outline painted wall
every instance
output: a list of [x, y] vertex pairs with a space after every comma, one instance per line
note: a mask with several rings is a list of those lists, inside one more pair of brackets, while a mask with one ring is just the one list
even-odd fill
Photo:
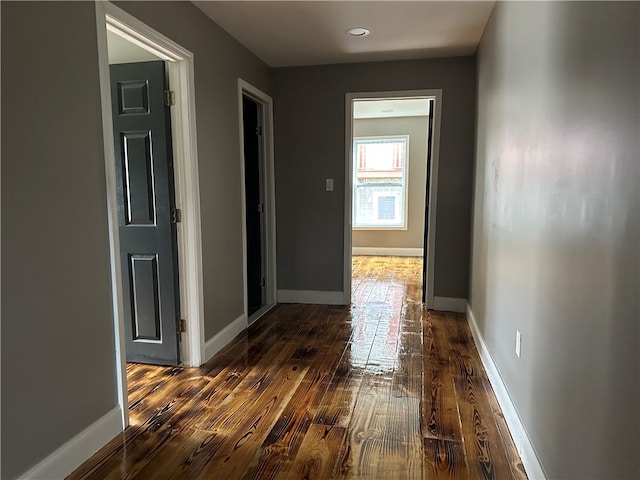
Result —
[[[2, 478], [13, 478], [32, 467], [117, 405], [108, 234], [94, 2], [2, 2], [2, 337]], [[237, 93], [237, 77], [241, 77], [263, 90], [270, 92], [270, 70], [189, 2], [122, 2], [120, 6], [194, 53], [202, 223], [205, 317], [205, 335], [208, 340], [243, 312], [240, 171]]]
[[[475, 57], [458, 57], [443, 59], [282, 68], [274, 69], [276, 203], [277, 213], [278, 289], [294, 290], [341, 291], [343, 287], [345, 178], [345, 94], [349, 92], [443, 89], [443, 96], [440, 153], [440, 185], [438, 194], [435, 275], [434, 289], [437, 296], [467, 298], [468, 289], [471, 192], [475, 118]], [[333, 192], [325, 192], [325, 178], [335, 179]]]
[[2, 460], [1, 479], [14, 478], [38, 462], [117, 405], [106, 198], [94, 6], [92, 2], [49, 3], [1, 2], [2, 117], [1, 176], [2, 251], [1, 404]]
[[354, 229], [352, 236], [352, 247], [413, 248], [423, 248], [424, 238], [424, 230], [426, 187], [426, 164], [428, 117], [424, 116], [420, 117], [409, 117], [354, 119], [353, 126], [353, 133], [355, 137], [394, 135], [409, 135], [407, 197], [408, 195], [407, 230], [368, 230]]
[[[478, 130], [473, 227], [471, 307], [482, 334], [548, 477], [570, 479], [640, 478], [640, 414], [639, 335], [640, 246], [639, 46], [640, 4], [604, 2], [498, 2], [480, 45], [478, 65]], [[522, 357], [516, 358], [514, 349], [516, 328], [522, 332]]]
[[205, 338], [208, 340], [243, 313], [243, 300], [241, 182], [237, 79], [242, 78], [268, 94], [271, 89], [269, 68], [189, 2], [161, 2], [115, 2], [122, 8], [192, 52], [194, 56], [195, 83], [202, 231], [204, 308], [205, 312]]

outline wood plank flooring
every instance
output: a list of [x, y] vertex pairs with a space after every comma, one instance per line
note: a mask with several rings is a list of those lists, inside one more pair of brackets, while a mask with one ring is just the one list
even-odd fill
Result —
[[127, 366], [131, 426], [70, 475], [68, 479], [439, 479], [525, 479], [525, 472], [479, 358], [464, 315], [427, 311], [421, 303], [422, 262], [419, 258], [353, 257], [353, 304], [349, 307], [310, 305], [279, 305], [199, 369], [131, 364]]

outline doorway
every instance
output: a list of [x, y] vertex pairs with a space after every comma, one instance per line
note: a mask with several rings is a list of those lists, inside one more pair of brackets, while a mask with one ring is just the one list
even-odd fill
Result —
[[262, 164], [261, 140], [263, 126], [261, 122], [261, 106], [255, 101], [243, 94], [243, 127], [244, 161], [245, 211], [246, 246], [245, 254], [247, 261], [246, 266], [247, 314], [250, 318], [265, 305], [265, 288], [266, 284], [264, 262], [265, 257], [264, 240], [264, 196]]
[[421, 301], [429, 306], [433, 304], [433, 282], [435, 250], [435, 211], [437, 191], [438, 152], [441, 98], [441, 90], [354, 93], [346, 95], [346, 189], [345, 262], [344, 275], [345, 297], [350, 300], [355, 255], [374, 255], [419, 258], [421, 265]]
[[[114, 321], [116, 373], [123, 427], [129, 425], [126, 362], [125, 307], [125, 283], [122, 276], [127, 274], [120, 261], [121, 249], [118, 224], [118, 194], [109, 65], [109, 54], [117, 50], [112, 41], [121, 43], [126, 53], [134, 56], [128, 62], [163, 61], [175, 101], [170, 110], [171, 131], [169, 135], [173, 160], [175, 189], [175, 206], [182, 214], [175, 228], [177, 243], [177, 276], [180, 280], [174, 303], [179, 306], [179, 318], [185, 319], [186, 329], [179, 354], [184, 366], [199, 366], [204, 352], [204, 308], [202, 292], [202, 275], [199, 192], [193, 71], [193, 54], [109, 2], [96, 2], [97, 35], [106, 173]], [[152, 278], [154, 269], [147, 268], [145, 273]], [[144, 267], [154, 266], [151, 257]], [[154, 298], [152, 289], [147, 292], [147, 298]]]
[[245, 311], [250, 325], [276, 305], [275, 212], [273, 153], [272, 98], [243, 80], [239, 80], [238, 87], [242, 183], [243, 235], [243, 270]]

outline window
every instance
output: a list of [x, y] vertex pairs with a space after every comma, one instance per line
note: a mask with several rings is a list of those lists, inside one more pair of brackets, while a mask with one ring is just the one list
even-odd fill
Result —
[[408, 136], [378, 137], [355, 138], [353, 147], [354, 157], [354, 210], [353, 214], [354, 228], [385, 229], [406, 229], [406, 199]]

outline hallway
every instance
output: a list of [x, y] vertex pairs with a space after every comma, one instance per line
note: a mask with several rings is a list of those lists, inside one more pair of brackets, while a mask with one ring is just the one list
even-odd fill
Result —
[[527, 478], [476, 351], [464, 315], [424, 311], [421, 302], [422, 259], [406, 257], [354, 257], [352, 307], [280, 304], [199, 369], [173, 368], [128, 364], [130, 427], [68, 477], [72, 479], [134, 478], [175, 479], [213, 478], [228, 479], [253, 478], [312, 479], [339, 478], [398, 479], [449, 478]]

